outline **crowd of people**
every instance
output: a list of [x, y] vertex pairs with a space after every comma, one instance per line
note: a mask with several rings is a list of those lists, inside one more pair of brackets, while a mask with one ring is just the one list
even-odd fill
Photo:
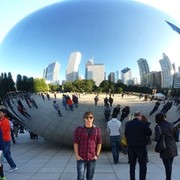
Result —
[[[119, 156], [120, 150], [128, 155], [129, 171], [131, 180], [135, 180], [135, 175], [136, 163], [139, 162], [139, 180], [146, 180], [147, 168], [147, 164], [149, 161], [148, 156], [147, 145], [150, 145], [152, 142], [151, 137], [152, 133], [152, 129], [150, 128], [150, 124], [151, 124], [148, 120], [147, 116], [141, 113], [141, 111], [135, 111], [134, 116], [131, 120], [126, 121], [125, 126], [124, 133], [122, 127], [122, 121], [127, 118], [130, 112], [130, 106], [125, 106], [121, 111], [121, 106], [119, 103], [112, 111], [112, 106], [113, 98], [110, 96], [106, 96], [104, 99], [104, 116], [107, 123], [107, 131], [109, 134], [113, 160], [114, 164], [118, 164], [119, 160]], [[172, 166], [174, 158], [178, 155], [177, 147], [176, 142], [178, 142], [179, 138], [180, 118], [172, 123], [168, 122], [166, 118], [166, 113], [171, 109], [173, 102], [167, 100], [162, 102], [164, 103], [161, 110], [155, 115], [155, 121], [157, 124], [154, 129], [155, 133], [155, 140], [158, 144], [163, 134], [165, 138], [166, 149], [159, 153], [163, 163], [165, 170], [166, 180], [171, 180], [172, 174]], [[156, 112], [160, 106], [160, 102], [158, 99], [155, 103], [154, 107], [149, 113], [149, 117]], [[125, 144], [122, 144], [121, 137], [125, 138]], [[121, 148], [126, 145], [126, 152]], [[117, 116], [121, 113], [120, 119]], [[160, 132], [158, 127], [162, 128]], [[111, 105], [109, 100], [111, 97]], [[153, 101], [151, 97], [151, 102]]]
[[[130, 179], [135, 179], [135, 170], [137, 159], [140, 167], [140, 172], [139, 176], [141, 180], [146, 179], [148, 156], [147, 148], [146, 147], [151, 141], [152, 130], [150, 128], [150, 122], [148, 122], [148, 118], [140, 111], [136, 111], [133, 118], [129, 118], [130, 112], [130, 106], [126, 105], [123, 107], [119, 104], [113, 104], [114, 102], [113, 96], [110, 94], [104, 98], [104, 118], [107, 125], [107, 132], [109, 133], [110, 143], [114, 164], [119, 164], [119, 152], [122, 150], [121, 145], [121, 140], [123, 136], [126, 138], [126, 152], [128, 159], [130, 170]], [[77, 127], [74, 133], [74, 149], [77, 161], [77, 169], [78, 179], [82, 179], [85, 171], [88, 178], [92, 180], [95, 171], [96, 161], [100, 154], [102, 143], [101, 130], [94, 123], [94, 113], [89, 111], [83, 115], [84, 125]], [[174, 157], [177, 156], [177, 148], [176, 143], [178, 140], [178, 129], [180, 122], [180, 118], [172, 123], [169, 123], [166, 119], [166, 113], [172, 108], [172, 101], [167, 101], [162, 105], [162, 109], [155, 115], [155, 120], [158, 125], [155, 128], [155, 140], [158, 142], [161, 135], [157, 127], [161, 126], [163, 134], [166, 134], [166, 143], [171, 144], [171, 147], [167, 145], [166, 152], [159, 153], [165, 168], [167, 180], [171, 179], [172, 169], [172, 165]], [[28, 113], [27, 107], [38, 109], [37, 104], [34, 99], [26, 94], [23, 96], [23, 104], [20, 97], [17, 97], [16, 103], [13, 98], [11, 99], [7, 98], [5, 102], [7, 103], [9, 108], [19, 116], [18, 112], [27, 119], [31, 119], [31, 114]], [[68, 94], [62, 94], [62, 107], [67, 111], [72, 111], [76, 108], [78, 108], [78, 96], [73, 93], [71, 98]], [[10, 133], [12, 142], [16, 143], [14, 136], [18, 138], [18, 134], [24, 127], [19, 122], [9, 116], [8, 119], [10, 126]], [[61, 106], [55, 94], [53, 101], [53, 106], [60, 117], [63, 117], [61, 110]], [[17, 166], [9, 154], [5, 157], [10, 165], [10, 172], [17, 170]], [[149, 113], [149, 117], [158, 110], [160, 106], [160, 102], [156, 101], [153, 109]], [[29, 130], [31, 140], [32, 139], [37, 139], [39, 136]], [[91, 144], [85, 147], [84, 143], [92, 136], [93, 140]], [[50, 96], [41, 93], [40, 95], [44, 99], [51, 100]], [[98, 104], [99, 98], [97, 94], [94, 99], [96, 105]], [[1, 115], [8, 116], [7, 112], [0, 110]], [[14, 107], [20, 108], [25, 112], [16, 111], [15, 112]], [[90, 146], [92, 152], [90, 160], [88, 154]], [[0, 176], [4, 177], [3, 168], [0, 171]], [[125, 123], [125, 128], [123, 131], [122, 123]], [[25, 108], [24, 102], [28, 103]], [[10, 154], [10, 147], [8, 147], [8, 151]], [[88, 150], [86, 153], [84, 149]], [[6, 151], [3, 148], [2, 151]], [[124, 93], [122, 97], [124, 97]], [[2, 126], [1, 122], [0, 126]], [[3, 131], [2, 136], [3, 138]]]

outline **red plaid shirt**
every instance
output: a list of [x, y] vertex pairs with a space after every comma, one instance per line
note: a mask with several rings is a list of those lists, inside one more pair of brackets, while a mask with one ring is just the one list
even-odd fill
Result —
[[85, 127], [81, 126], [77, 127], [74, 132], [74, 143], [78, 144], [78, 153], [83, 159], [84, 160], [89, 160], [87, 161], [93, 160], [94, 156], [96, 156], [97, 150], [97, 146], [98, 144], [102, 144], [102, 139], [101, 132], [100, 128], [99, 128], [94, 125], [93, 124], [91, 135], [90, 133], [90, 137], [86, 131]]

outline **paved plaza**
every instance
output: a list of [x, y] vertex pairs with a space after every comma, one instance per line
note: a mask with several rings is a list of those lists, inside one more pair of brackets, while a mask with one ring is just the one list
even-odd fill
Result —
[[[44, 138], [40, 137], [37, 139], [29, 139], [29, 134], [26, 130], [25, 133], [20, 134], [16, 139], [16, 144], [12, 144], [11, 148], [12, 156], [17, 165], [18, 169], [19, 170], [9, 173], [9, 166], [7, 162], [4, 163], [4, 169], [7, 180], [76, 180], [76, 162], [73, 150], [73, 148], [69, 148], [65, 146], [51, 143]], [[97, 162], [96, 170], [94, 180], [129, 180], [129, 166], [127, 158], [124, 154], [120, 153], [120, 160], [119, 164], [113, 164], [113, 161], [111, 151], [103, 149]], [[154, 149], [155, 141], [150, 145], [148, 145], [148, 154], [149, 160], [147, 172], [147, 180], [161, 180], [165, 179], [164, 167], [158, 153], [154, 153]], [[125, 105], [129, 105], [131, 109], [131, 115], [135, 109], [136, 110], [140, 109], [144, 114], [148, 115], [148, 114], [154, 105], [154, 103], [150, 102], [145, 102], [137, 97], [131, 96], [124, 96], [124, 100], [119, 96], [115, 96], [114, 107], [118, 103], [124, 107]], [[88, 104], [89, 108], [98, 116], [103, 115], [99, 111], [103, 104], [103, 97], [101, 97], [97, 108], [93, 103], [93, 94], [91, 97], [81, 96], [80, 101], [79, 110], [74, 110], [71, 115], [74, 119], [82, 119], [82, 114], [86, 110], [84, 104]], [[180, 180], [180, 155], [174, 159], [173, 167], [172, 180]], [[180, 115], [176, 111], [176, 107], [173, 105], [172, 109], [167, 114], [167, 118], [171, 121], [177, 120], [177, 117]], [[39, 106], [43, 108], [42, 105], [42, 101], [39, 96], [35, 98]], [[154, 115], [148, 119], [150, 120], [152, 129], [154, 128]], [[138, 174], [139, 168], [137, 163], [136, 176], [138, 180]], [[177, 143], [178, 147], [179, 155], [180, 153], [180, 143]], [[63, 116], [66, 116], [66, 111], [62, 109]], [[51, 101], [45, 104], [48, 106], [48, 103], [52, 103], [53, 99]], [[46, 120], [42, 113], [42, 119]], [[33, 112], [31, 109], [31, 113], [33, 117]], [[81, 110], [82, 113], [76, 113]], [[67, 135], [72, 136], [72, 133]], [[33, 129], [33, 124], [31, 124], [31, 125]], [[86, 102], [91, 102], [89, 104]], [[160, 109], [163, 105], [162, 103]], [[30, 122], [28, 125], [30, 126]]]

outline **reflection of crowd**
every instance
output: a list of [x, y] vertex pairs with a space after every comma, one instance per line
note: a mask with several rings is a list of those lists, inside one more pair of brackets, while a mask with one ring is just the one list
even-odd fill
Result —
[[[111, 125], [109, 122], [113, 123], [113, 121], [116, 121], [118, 125], [122, 126], [124, 122], [127, 126], [126, 121], [130, 113], [130, 107], [128, 106], [123, 107], [119, 104], [113, 104], [114, 100], [110, 100], [110, 96], [113, 99], [110, 95], [104, 98], [104, 103], [103, 105], [101, 104], [104, 117], [105, 121], [104, 122]], [[36, 103], [36, 106], [32, 104], [32, 97], [28, 95], [22, 95], [24, 96], [19, 96], [11, 98], [8, 98], [6, 101], [8, 108], [17, 113], [17, 112], [14, 107], [19, 107], [25, 111], [25, 113], [28, 109], [28, 106], [32, 111], [33, 107], [34, 109], [38, 108]], [[79, 104], [78, 97], [76, 94], [72, 94], [72, 98], [69, 94], [63, 94], [62, 99], [62, 104], [65, 110], [70, 111], [75, 111]], [[13, 129], [15, 137], [18, 137], [18, 133], [21, 126], [24, 127], [19, 122], [13, 119], [12, 118], [13, 125]], [[166, 102], [163, 106], [160, 112], [165, 114], [166, 113], [171, 109], [172, 105], [172, 101], [166, 101]], [[153, 108], [150, 112], [149, 114], [150, 116], [159, 109], [160, 105], [161, 105], [159, 101], [158, 101], [154, 103], [154, 107]], [[116, 133], [112, 134], [109, 135], [112, 136], [118, 136], [118, 142], [117, 144], [121, 144], [120, 140], [124, 134], [121, 130], [118, 134], [116, 130]], [[118, 158], [114, 155], [115, 149], [112, 149], [112, 153], [115, 158], [114, 159], [114, 163], [117, 164], [119, 158]], [[30, 138], [33, 139], [38, 138], [38, 137], [35, 133], [31, 132], [30, 133]], [[134, 162], [134, 157], [133, 157], [131, 156], [130, 160], [130, 164], [134, 166], [135, 160]], [[179, 119], [172, 124], [177, 127], [180, 123], [180, 119]], [[114, 141], [117, 141], [117, 139], [115, 138], [110, 137], [110, 142], [112, 142], [112, 147], [113, 145]], [[20, 113], [17, 115], [21, 115], [20, 114], [28, 119], [31, 115], [29, 112], [29, 117], [27, 114], [27, 117], [18, 111]], [[139, 115], [138, 116], [138, 118], [136, 117], [135, 116], [136, 120], [139, 119], [139, 116], [141, 116], [141, 121], [143, 116]], [[98, 97], [98, 101], [100, 101], [99, 96], [95, 96]], [[144, 163], [148, 163], [144, 161], [144, 159], [143, 158], [143, 164]], [[48, 103], [48, 101], [44, 101], [42, 102], [47, 103]], [[59, 100], [55, 98], [57, 103], [58, 101]], [[131, 132], [126, 133], [131, 135]], [[48, 100], [47, 96], [44, 95], [44, 97], [47, 97], [47, 100]], [[49, 97], [49, 100], [53, 99]], [[61, 108], [60, 104], [58, 108]], [[100, 103], [97, 105], [100, 106]], [[115, 153], [119, 152], [119, 148], [118, 151]], [[144, 158], [145, 156], [141, 156]], [[146, 167], [146, 164], [145, 165], [144, 167]], [[41, 95], [42, 97], [42, 92]], [[107, 111], [108, 113], [105, 112]], [[118, 129], [119, 131], [119, 126]], [[128, 143], [127, 146], [128, 148]], [[147, 159], [147, 154], [146, 157]]]
[[31, 120], [31, 116], [29, 112], [28, 113], [28, 108], [33, 108], [38, 109], [37, 103], [36, 102], [32, 96], [32, 94], [31, 93], [23, 92], [17, 92], [15, 93], [10, 93], [6, 95], [3, 99], [2, 103], [5, 109], [7, 109], [8, 115], [9, 121], [10, 119], [11, 129], [11, 138], [13, 143], [17, 143], [16, 142], [15, 138], [17, 138], [19, 133], [24, 133], [25, 128], [24, 125], [24, 118]]

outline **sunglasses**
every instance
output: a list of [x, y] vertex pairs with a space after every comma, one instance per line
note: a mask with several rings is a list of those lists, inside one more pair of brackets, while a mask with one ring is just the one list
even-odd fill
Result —
[[86, 116], [85, 119], [93, 119], [93, 116]]

